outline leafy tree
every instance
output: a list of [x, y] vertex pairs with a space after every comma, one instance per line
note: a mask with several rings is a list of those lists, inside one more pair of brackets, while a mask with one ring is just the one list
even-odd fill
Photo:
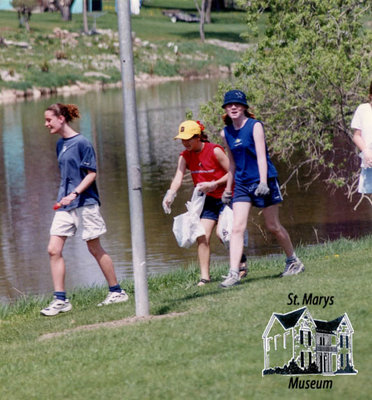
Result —
[[247, 8], [249, 35], [257, 34], [257, 22], [264, 14], [266, 30], [258, 45], [245, 53], [236, 68], [234, 84], [221, 85], [218, 99], [202, 107], [203, 118], [209, 130], [216, 133], [222, 126], [220, 105], [223, 91], [234, 86], [245, 91], [257, 117], [264, 121], [267, 140], [271, 153], [288, 165], [288, 174], [285, 183], [305, 170], [306, 180], [302, 182], [307, 188], [315, 179], [321, 179], [332, 188], [345, 187], [350, 199], [356, 190], [356, 176], [359, 164], [355, 146], [351, 140], [350, 122], [352, 114], [359, 103], [367, 100], [368, 86], [371, 80], [371, 31], [363, 27], [363, 20], [367, 20], [371, 12], [371, 2], [360, 0], [269, 0], [241, 1]]
[[29, 21], [31, 17], [32, 13], [32, 11], [39, 5], [38, 0], [12, 0], [11, 4], [13, 8], [17, 10], [20, 26], [24, 25], [27, 31], [30, 31]]

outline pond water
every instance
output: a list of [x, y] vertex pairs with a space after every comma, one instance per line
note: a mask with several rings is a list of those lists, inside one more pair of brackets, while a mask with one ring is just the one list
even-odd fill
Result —
[[[45, 294], [53, 291], [46, 249], [58, 185], [59, 175], [55, 152], [55, 145], [58, 138], [50, 135], [44, 126], [43, 113], [48, 105], [57, 101], [74, 103], [79, 106], [82, 117], [74, 126], [93, 142], [96, 149], [99, 170], [98, 183], [102, 204], [102, 212], [109, 231], [101, 238], [104, 246], [113, 259], [119, 280], [132, 278], [132, 267], [125, 153], [122, 117], [122, 97], [120, 89], [102, 92], [90, 92], [84, 95], [54, 98], [0, 106], [0, 184], [3, 189], [0, 193], [0, 300], [5, 303], [23, 294]], [[178, 155], [182, 148], [181, 142], [173, 140], [180, 122], [185, 119], [185, 110], [191, 110], [196, 118], [200, 104], [211, 99], [217, 89], [217, 80], [170, 82], [137, 90], [137, 100], [143, 180], [143, 193], [148, 272], [153, 275], [184, 266], [196, 259], [196, 248], [182, 249], [178, 247], [172, 232], [173, 217], [185, 211], [185, 202], [190, 198], [192, 191], [191, 179], [186, 179], [176, 199], [171, 216], [162, 212], [161, 202], [175, 171]], [[320, 181], [305, 192], [298, 189], [295, 183], [288, 187], [288, 193], [281, 207], [281, 221], [288, 230], [295, 244], [311, 244], [324, 240], [345, 237], [356, 237], [371, 233], [372, 207], [364, 203], [355, 211], [342, 192], [330, 193]], [[104, 278], [81, 238], [76, 237], [67, 241], [64, 253], [67, 267], [66, 289], [105, 283]], [[272, 238], [265, 238], [260, 229], [263, 218], [254, 212], [249, 225], [249, 235], [248, 256], [282, 253]], [[217, 240], [212, 241], [212, 261], [228, 260], [228, 253]], [[281, 168], [280, 177], [284, 180], [287, 175], [286, 169]]]

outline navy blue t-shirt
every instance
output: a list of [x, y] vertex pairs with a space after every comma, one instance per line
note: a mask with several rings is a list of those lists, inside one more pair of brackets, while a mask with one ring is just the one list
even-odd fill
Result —
[[[83, 135], [79, 134], [67, 139], [62, 138], [58, 141], [56, 146], [58, 163], [61, 174], [61, 178], [57, 201], [74, 191], [88, 173], [88, 170], [96, 172], [96, 158], [94, 149], [91, 143]], [[97, 186], [95, 181], [72, 202], [67, 206], [63, 206], [58, 210], [67, 211], [83, 206], [95, 204], [100, 204]]]
[[[256, 123], [262, 123], [255, 119], [249, 118], [241, 129], [235, 130], [232, 124], [224, 128], [225, 138], [233, 156], [236, 167], [234, 179], [237, 184], [246, 184], [260, 181], [254, 138], [253, 135], [253, 128]], [[277, 177], [277, 172], [270, 158], [266, 147], [266, 154], [268, 169], [267, 177], [270, 178]]]

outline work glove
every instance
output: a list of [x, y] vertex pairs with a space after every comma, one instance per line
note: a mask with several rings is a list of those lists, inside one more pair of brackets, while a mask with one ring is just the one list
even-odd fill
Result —
[[231, 191], [227, 191], [225, 190], [222, 195], [221, 200], [224, 204], [229, 204], [231, 202], [232, 198], [232, 193]]
[[170, 214], [171, 212], [171, 206], [176, 196], [176, 192], [172, 191], [174, 190], [169, 189], [166, 193], [163, 199], [162, 204], [163, 209], [166, 214]]
[[270, 190], [266, 183], [260, 182], [254, 193], [256, 197], [257, 196], [265, 196], [269, 194], [270, 192]]

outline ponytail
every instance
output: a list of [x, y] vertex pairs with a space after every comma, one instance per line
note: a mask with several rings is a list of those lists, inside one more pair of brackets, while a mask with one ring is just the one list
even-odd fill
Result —
[[64, 116], [67, 123], [71, 122], [75, 119], [80, 117], [80, 113], [78, 108], [77, 106], [73, 104], [68, 104], [56, 103], [51, 105], [45, 110], [50, 111], [51, 111], [57, 116]]

